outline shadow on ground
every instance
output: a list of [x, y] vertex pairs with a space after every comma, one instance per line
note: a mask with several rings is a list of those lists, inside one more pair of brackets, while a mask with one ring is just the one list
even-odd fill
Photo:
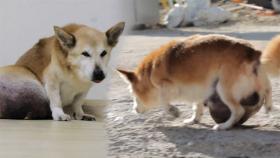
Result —
[[[188, 126], [181, 127], [163, 126], [156, 128], [160, 131], [168, 138], [171, 143], [175, 144], [177, 149], [183, 154], [187, 154], [191, 152], [197, 153], [201, 153], [208, 156], [213, 157], [227, 157], [231, 158], [244, 157], [278, 157], [280, 154], [280, 131], [271, 131], [256, 129], [235, 129], [228, 131], [214, 131], [208, 128], [199, 128], [201, 129], [186, 127]], [[238, 134], [238, 139], [235, 138]], [[185, 142], [188, 141], [188, 143]]]

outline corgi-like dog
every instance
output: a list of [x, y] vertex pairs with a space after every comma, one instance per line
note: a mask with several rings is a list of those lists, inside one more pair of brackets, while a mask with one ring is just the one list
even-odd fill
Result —
[[[102, 32], [89, 26], [77, 24], [70, 24], [62, 27], [54, 26], [55, 35], [50, 37], [41, 39], [14, 64], [16, 65], [0, 68], [0, 92], [3, 94], [0, 103], [0, 118], [23, 118], [31, 116], [31, 118], [42, 118], [36, 115], [42, 112], [46, 118], [50, 113], [54, 120], [69, 120], [72, 118], [63, 111], [63, 107], [68, 105], [72, 106], [74, 118], [80, 120], [95, 120], [94, 115], [85, 114], [82, 108], [86, 96], [92, 85], [102, 82], [105, 78], [109, 70], [108, 65], [112, 49], [116, 46], [118, 40], [124, 29], [124, 22], [120, 22], [105, 32]], [[18, 93], [21, 90], [21, 94], [29, 93], [17, 102], [11, 95], [4, 95], [3, 93]], [[30, 105], [26, 107], [27, 104], [21, 104], [20, 100], [29, 100]], [[40, 100], [44, 102], [44, 108], [40, 107]], [[37, 105], [32, 105], [35, 99]], [[29, 83], [27, 87], [24, 83]], [[14, 87], [23, 87], [18, 89]], [[38, 100], [41, 95], [44, 96]], [[15, 84], [8, 84], [13, 82]]]
[[229, 108], [231, 113], [230, 117], [226, 122], [217, 124], [212, 128], [217, 129], [228, 129], [241, 119], [245, 112], [244, 108], [241, 104], [242, 100], [255, 94], [259, 95], [257, 102], [261, 102], [265, 104], [265, 108], [269, 111], [271, 104], [270, 85], [266, 75], [261, 66], [260, 61], [261, 52], [256, 50], [247, 42], [243, 40], [221, 35], [195, 35], [189, 37], [182, 41], [173, 41], [148, 54], [134, 71], [130, 71], [119, 69], [118, 70], [130, 84], [134, 97], [134, 108], [136, 112], [143, 113], [151, 109], [161, 105], [169, 112], [175, 116], [179, 115], [179, 110], [170, 104], [174, 101], [182, 101], [194, 103], [193, 107], [194, 113], [192, 117], [185, 122], [190, 123], [198, 122], [201, 118], [203, 111], [203, 103], [217, 93], [221, 99]]
[[261, 58], [261, 62], [266, 72], [272, 77], [276, 77], [280, 75], [280, 35], [279, 35], [277, 36], [276, 36], [268, 43], [263, 52]]

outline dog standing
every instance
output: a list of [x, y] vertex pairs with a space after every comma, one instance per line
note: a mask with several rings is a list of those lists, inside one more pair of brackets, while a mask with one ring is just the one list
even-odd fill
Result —
[[160, 105], [164, 106], [167, 111], [171, 112], [174, 116], [178, 116], [179, 110], [170, 104], [174, 101], [185, 101], [194, 103], [194, 113], [191, 119], [187, 119], [186, 123], [192, 123], [200, 120], [203, 110], [203, 103], [212, 96], [217, 93], [221, 99], [228, 107], [231, 113], [230, 117], [226, 122], [215, 125], [213, 129], [226, 129], [230, 128], [242, 118], [245, 113], [245, 111], [241, 104], [242, 100], [251, 96], [255, 93], [259, 95], [262, 100], [265, 100], [265, 107], [268, 111], [271, 107], [271, 101], [270, 85], [265, 73], [262, 69], [260, 63], [261, 52], [254, 50], [250, 44], [243, 40], [220, 35], [197, 35], [186, 38], [184, 41], [174, 41], [167, 44], [147, 55], [135, 71], [118, 70], [129, 81], [134, 97], [134, 108], [138, 113], [142, 113]]
[[[95, 120], [94, 116], [84, 113], [82, 107], [85, 98], [89, 90], [94, 83], [100, 83], [106, 76], [108, 69], [107, 65], [110, 59], [110, 54], [117, 42], [124, 29], [124, 23], [122, 22], [117, 24], [104, 33], [90, 27], [84, 25], [72, 24], [66, 26], [62, 28], [54, 26], [55, 35], [47, 38], [43, 38], [18, 60], [14, 66], [0, 68], [0, 91], [4, 92], [19, 93], [15, 90], [20, 84], [25, 90], [20, 93], [29, 93], [25, 99], [29, 99], [30, 104], [33, 100], [27, 97], [31, 97], [35, 100], [41, 95], [47, 95], [41, 99], [48, 103], [53, 120], [71, 120], [70, 116], [64, 113], [63, 108], [65, 106], [71, 105], [73, 110], [75, 119], [82, 120]], [[0, 103], [1, 114], [1, 118], [26, 118], [30, 113], [35, 113], [34, 108], [41, 109], [40, 105], [34, 105], [27, 107], [23, 106], [20, 101], [16, 102], [14, 98], [10, 98], [7, 94]], [[28, 87], [24, 86], [21, 81], [16, 79], [21, 79], [30, 83]], [[7, 84], [13, 82], [14, 80], [14, 84]], [[43, 87], [40, 89], [40, 84]], [[45, 111], [41, 110], [39, 113]], [[48, 112], [45, 113], [46, 117]], [[20, 117], [16, 114], [19, 113]]]

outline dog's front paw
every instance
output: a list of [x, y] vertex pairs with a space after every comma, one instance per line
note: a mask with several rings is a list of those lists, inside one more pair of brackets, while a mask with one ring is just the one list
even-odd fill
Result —
[[75, 119], [78, 120], [92, 121], [96, 121], [95, 117], [93, 115], [85, 114], [81, 114], [75, 113], [73, 114]]
[[61, 108], [55, 108], [53, 109], [52, 110], [52, 114], [53, 120], [60, 121], [67, 121], [71, 120], [71, 117], [69, 115], [65, 114]]
[[168, 113], [172, 115], [172, 116], [176, 118], [180, 116], [180, 111], [177, 107], [173, 106], [170, 106], [168, 109]]
[[96, 121], [96, 118], [92, 115], [84, 114], [84, 115], [82, 119], [82, 120], [89, 121]]

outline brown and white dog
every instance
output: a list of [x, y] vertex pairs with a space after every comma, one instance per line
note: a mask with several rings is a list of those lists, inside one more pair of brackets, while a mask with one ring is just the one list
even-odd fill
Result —
[[160, 105], [164, 107], [175, 116], [178, 116], [179, 110], [170, 104], [174, 101], [182, 101], [194, 103], [194, 113], [192, 117], [185, 122], [192, 123], [200, 120], [203, 110], [203, 103], [217, 93], [221, 99], [228, 107], [231, 113], [230, 117], [226, 122], [215, 125], [213, 129], [226, 129], [230, 128], [241, 119], [245, 112], [241, 102], [248, 97], [258, 95], [257, 102], [265, 103], [265, 107], [268, 111], [271, 107], [271, 90], [269, 81], [265, 73], [261, 67], [260, 60], [261, 52], [254, 49], [250, 44], [243, 40], [220, 35], [195, 35], [185, 39], [184, 41], [173, 41], [163, 46], [147, 55], [135, 71], [118, 70], [129, 81], [133, 93], [135, 97], [135, 109], [138, 113], [142, 113]]
[[[94, 116], [84, 113], [82, 107], [85, 98], [89, 90], [94, 83], [99, 83], [105, 78], [108, 71], [108, 63], [110, 59], [110, 54], [112, 50], [117, 43], [120, 36], [124, 29], [124, 23], [120, 22], [104, 33], [88, 26], [76, 24], [71, 24], [61, 28], [56, 26], [54, 27], [55, 35], [47, 38], [43, 38], [18, 60], [14, 66], [0, 68], [0, 118], [24, 118], [28, 117], [35, 118], [42, 118], [47, 117], [50, 112], [53, 120], [70, 120], [71, 117], [63, 112], [63, 107], [71, 105], [76, 119], [95, 120]], [[23, 104], [22, 100], [28, 100]], [[38, 102], [44, 105], [42, 108]], [[10, 95], [15, 93], [19, 95]], [[24, 97], [20, 97], [27, 93]], [[19, 100], [14, 98], [20, 98]], [[41, 113], [41, 116], [37, 116]]]

